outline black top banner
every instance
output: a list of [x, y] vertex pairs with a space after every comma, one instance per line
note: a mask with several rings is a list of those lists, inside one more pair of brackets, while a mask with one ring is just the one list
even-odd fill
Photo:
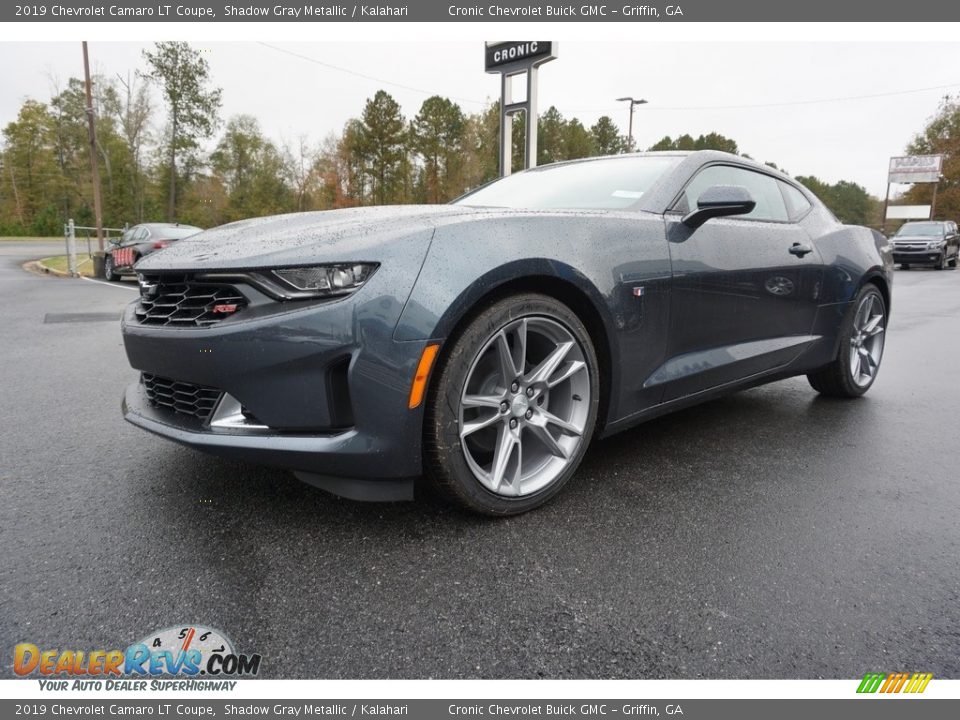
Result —
[[913, 0], [907, 3], [896, 0], [806, 0], [802, 2], [773, 2], [769, 0], [673, 0], [673, 4], [638, 5], [619, 2], [572, 3], [519, 0], [456, 2], [449, 0], [419, 0], [404, 2], [361, 3], [351, 2], [318, 3], [299, 0], [272, 0], [267, 2], [196, 0], [188, 4], [167, 4], [153, 0], [121, 0], [110, 2], [91, 0], [62, 0], [55, 2], [42, 0], [31, 3], [1, 4], [0, 22], [245, 22], [524, 22], [773, 22], [939, 22], [960, 20], [960, 3], [937, 0]]

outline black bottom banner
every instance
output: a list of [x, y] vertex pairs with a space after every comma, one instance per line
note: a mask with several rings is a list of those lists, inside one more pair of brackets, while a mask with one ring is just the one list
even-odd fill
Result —
[[577, 720], [641, 717], [724, 720], [770, 720], [826, 720], [832, 718], [881, 720], [906, 718], [921, 720], [960, 717], [960, 700], [874, 697], [804, 700], [773, 699], [615, 700], [455, 700], [429, 699], [401, 700], [195, 700], [157, 699], [135, 700], [70, 699], [43, 701], [0, 700], [0, 718], [27, 717], [34, 718], [148, 716], [211, 718], [360, 718], [409, 717], [418, 720], [447, 720], [459, 718], [566, 718]]

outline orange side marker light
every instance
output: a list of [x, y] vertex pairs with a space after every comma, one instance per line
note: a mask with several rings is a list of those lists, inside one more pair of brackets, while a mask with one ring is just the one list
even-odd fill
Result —
[[425, 347], [420, 358], [410, 392], [408, 405], [409, 409], [415, 409], [422, 403], [429, 374], [439, 349], [439, 344], [432, 344]]

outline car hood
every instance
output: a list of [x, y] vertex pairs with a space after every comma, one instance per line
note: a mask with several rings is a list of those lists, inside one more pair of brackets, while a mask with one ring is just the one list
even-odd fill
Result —
[[890, 239], [893, 243], [908, 242], [913, 243], [920, 242], [934, 242], [943, 241], [944, 237], [930, 236], [924, 236], [919, 235], [915, 236], [896, 236]]
[[379, 261], [386, 246], [402, 239], [466, 217], [507, 211], [453, 205], [420, 206], [413, 205], [354, 208], [273, 216], [237, 222], [207, 230], [177, 242], [137, 263], [137, 271], [208, 270], [237, 270], [313, 263]]

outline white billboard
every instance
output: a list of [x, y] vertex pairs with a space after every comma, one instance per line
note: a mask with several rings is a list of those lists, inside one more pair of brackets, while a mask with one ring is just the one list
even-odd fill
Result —
[[931, 210], [931, 205], [900, 205], [898, 206], [888, 206], [886, 217], [888, 219], [929, 219], [931, 216], [930, 212]]
[[889, 166], [888, 183], [934, 183], [939, 181], [942, 164], [942, 155], [920, 155], [912, 156], [891, 157]]

